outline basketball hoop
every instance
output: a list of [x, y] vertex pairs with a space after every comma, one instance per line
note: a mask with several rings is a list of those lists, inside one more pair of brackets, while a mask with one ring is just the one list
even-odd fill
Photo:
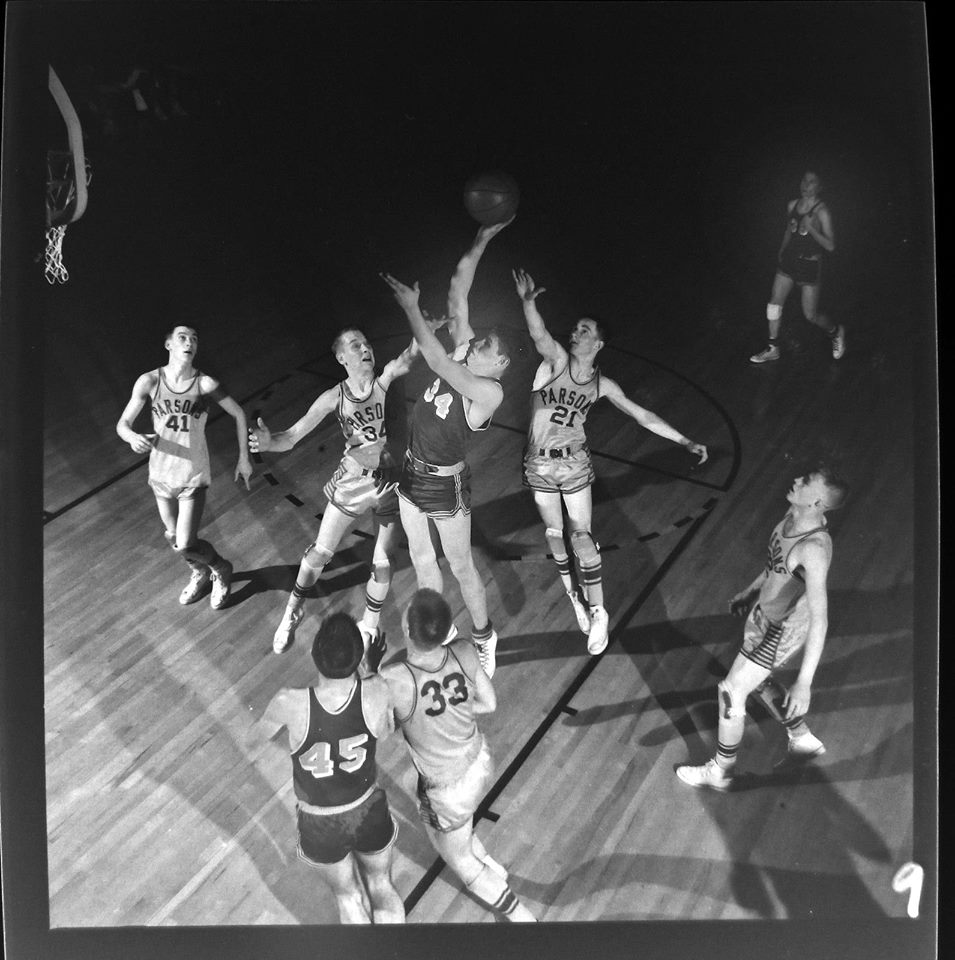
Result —
[[[68, 282], [69, 274], [62, 260], [62, 247], [67, 225], [75, 219], [78, 198], [73, 156], [72, 152], [51, 150], [47, 152], [46, 242], [44, 258], [46, 280], [51, 284]], [[88, 160], [84, 156], [85, 170], [84, 186], [88, 186], [91, 181], [91, 168]]]
[[51, 285], [55, 282], [64, 283], [68, 281], [69, 275], [62, 259], [62, 244], [66, 229], [66, 225], [51, 227], [46, 232], [45, 267], [46, 279]]
[[[69, 275], [62, 260], [62, 247], [67, 225], [83, 216], [87, 202], [87, 188], [91, 180], [91, 169], [83, 151], [82, 132], [79, 119], [69, 97], [51, 65], [47, 84], [66, 125], [70, 150], [47, 150], [46, 217], [46, 242], [44, 258], [46, 280], [51, 284], [67, 282]], [[77, 171], [83, 172], [77, 177]]]

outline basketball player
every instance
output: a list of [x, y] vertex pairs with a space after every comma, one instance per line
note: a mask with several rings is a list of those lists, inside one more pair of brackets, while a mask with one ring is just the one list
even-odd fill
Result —
[[334, 613], [323, 622], [314, 639], [311, 654], [318, 671], [318, 682], [310, 688], [282, 688], [270, 702], [260, 723], [265, 728], [287, 728], [297, 812], [298, 858], [316, 869], [334, 891], [342, 923], [404, 923], [406, 913], [391, 879], [392, 854], [398, 828], [391, 814], [385, 792], [377, 783], [376, 742], [394, 729], [388, 687], [378, 675], [359, 677], [358, 668], [364, 652], [363, 638], [354, 620], [345, 613]]
[[336, 414], [346, 441], [340, 465], [323, 489], [328, 501], [315, 541], [308, 546], [301, 561], [294, 586], [273, 639], [273, 651], [279, 655], [291, 647], [296, 629], [305, 615], [304, 604], [348, 529], [369, 510], [373, 514], [376, 532], [371, 574], [365, 589], [365, 612], [359, 625], [367, 646], [377, 635], [381, 609], [390, 587], [391, 562], [396, 544], [398, 505], [395, 491], [398, 467], [386, 446], [385, 399], [392, 381], [408, 372], [419, 349], [414, 341], [376, 377], [374, 351], [361, 331], [349, 328], [342, 331], [332, 344], [332, 352], [348, 374], [342, 382], [322, 393], [299, 420], [286, 430], [272, 434], [260, 417], [256, 428], [250, 430], [249, 445], [252, 452], [282, 452], [290, 450], [332, 413]]
[[807, 170], [800, 183], [801, 197], [788, 203], [788, 217], [778, 256], [778, 263], [767, 313], [769, 339], [767, 348], [749, 358], [752, 363], [763, 363], [779, 359], [781, 354], [778, 340], [783, 306], [794, 285], [801, 287], [802, 309], [807, 320], [823, 328], [829, 334], [833, 358], [840, 359], [844, 354], [846, 346], [845, 328], [841, 325], [832, 325], [824, 315], [817, 312], [820, 295], [823, 255], [835, 251], [835, 240], [831, 216], [825, 203], [818, 198], [822, 188], [821, 181], [815, 172]]
[[[176, 326], [164, 339], [169, 359], [165, 366], [141, 375], [136, 381], [130, 398], [116, 426], [117, 434], [138, 454], [150, 453], [148, 481], [153, 490], [167, 540], [175, 551], [182, 555], [192, 570], [191, 578], [179, 596], [180, 604], [197, 602], [211, 582], [211, 608], [223, 609], [228, 599], [234, 565], [220, 556], [209, 542], [197, 537], [211, 476], [205, 430], [210, 400], [214, 400], [235, 420], [239, 453], [234, 480], [243, 479], [248, 490], [253, 468], [248, 454], [246, 417], [238, 403], [224, 392], [216, 380], [193, 367], [198, 348], [198, 334], [189, 326]], [[133, 429], [133, 422], [147, 402], [151, 410], [154, 434], [140, 434]]]
[[[716, 755], [701, 766], [679, 766], [676, 773], [688, 785], [726, 790], [732, 785], [734, 769], [744, 730], [746, 698], [754, 692], [788, 732], [788, 757], [799, 762], [825, 753], [824, 744], [812, 734], [805, 720], [811, 698], [811, 686], [824, 646], [828, 624], [826, 580], [832, 557], [832, 540], [826, 528], [825, 514], [842, 506], [849, 488], [828, 467], [821, 467], [795, 481], [787, 496], [790, 508], [770, 536], [766, 567], [748, 587], [730, 599], [730, 610], [736, 615], [747, 615], [742, 646], [726, 678], [718, 686], [718, 741]], [[804, 650], [797, 678], [788, 691], [781, 687], [772, 675], [783, 666], [800, 650]]]
[[[684, 446], [703, 463], [709, 457], [705, 446], [690, 440], [653, 413], [630, 400], [616, 382], [601, 374], [594, 361], [607, 340], [603, 325], [589, 316], [579, 319], [571, 333], [569, 352], [550, 335], [538, 310], [535, 299], [546, 289], [537, 287], [532, 277], [521, 269], [512, 273], [530, 335], [542, 359], [533, 381], [530, 425], [523, 466], [523, 484], [531, 489], [545, 529], [545, 536], [563, 585], [572, 604], [581, 630], [588, 634], [588, 651], [595, 655], [602, 652], [608, 644], [608, 614], [604, 606], [600, 550], [591, 533], [592, 513], [591, 485], [595, 477], [584, 426], [591, 406], [605, 396], [612, 404], [651, 432]], [[563, 508], [566, 508], [570, 529], [570, 540], [584, 594], [583, 603], [575, 588], [564, 536]]]
[[478, 340], [469, 322], [468, 297], [478, 263], [489, 241], [514, 219], [480, 228], [470, 249], [462, 257], [450, 282], [447, 304], [447, 323], [454, 349], [449, 355], [428, 325], [419, 305], [419, 286], [409, 287], [389, 275], [381, 274], [406, 314], [423, 356], [436, 377], [415, 404], [411, 420], [409, 448], [405, 457], [398, 489], [400, 512], [419, 586], [443, 592], [443, 580], [430, 534], [429, 519], [436, 525], [443, 550], [474, 624], [472, 638], [487, 676], [493, 676], [496, 664], [495, 652], [498, 639], [488, 616], [485, 586], [471, 556], [470, 469], [465, 457], [472, 432], [486, 430], [504, 395], [500, 380], [510, 362], [507, 344], [495, 330]]
[[476, 897], [506, 921], [535, 922], [535, 918], [509, 888], [507, 871], [490, 856], [473, 830], [473, 815], [491, 780], [493, 768], [486, 742], [475, 721], [475, 715], [495, 711], [496, 695], [473, 647], [464, 640], [446, 641], [451, 625], [451, 609], [440, 594], [424, 587], [413, 596], [402, 618], [408, 660], [389, 663], [380, 671], [391, 692], [395, 718], [404, 736], [418, 776], [417, 794], [419, 813], [434, 848]]

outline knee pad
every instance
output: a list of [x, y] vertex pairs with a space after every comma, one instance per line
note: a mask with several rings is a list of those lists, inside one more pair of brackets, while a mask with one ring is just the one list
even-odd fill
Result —
[[599, 562], [599, 547], [589, 531], [572, 531], [571, 536], [571, 544], [574, 554], [581, 565], [586, 566], [591, 566]]
[[377, 583], [382, 584], [389, 584], [391, 579], [391, 569], [390, 564], [386, 563], [382, 564], [373, 564], [371, 574], [372, 579]]
[[545, 529], [545, 537], [552, 554], [555, 556], [566, 556], [566, 546], [563, 534], [563, 529], [559, 528], [549, 528]]
[[745, 717], [745, 699], [740, 700], [733, 689], [724, 681], [721, 681], [718, 685], [719, 713], [721, 718], [729, 720]]
[[316, 543], [311, 543], [303, 555], [302, 561], [305, 565], [314, 570], [322, 570], [326, 564], [330, 561], [334, 553], [326, 548]]
[[181, 548], [175, 545], [174, 549], [183, 555], [186, 560], [191, 563], [196, 562], [211, 565], [217, 558], [216, 552], [210, 543], [201, 539], [197, 539], [191, 545]]
[[768, 320], [773, 321], [780, 320], [782, 315], [782, 306], [777, 304], [769, 303], [766, 308], [766, 315]]

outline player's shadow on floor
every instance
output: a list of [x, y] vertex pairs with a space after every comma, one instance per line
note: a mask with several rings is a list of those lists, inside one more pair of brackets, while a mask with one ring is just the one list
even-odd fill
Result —
[[[258, 594], [274, 591], [289, 594], [293, 589], [299, 568], [298, 564], [282, 564], [234, 572], [228, 607], [238, 605]], [[365, 557], [352, 547], [336, 553], [316, 585], [316, 598], [326, 598], [340, 592], [364, 586], [368, 580], [370, 568], [370, 557]], [[411, 564], [406, 560], [401, 559], [401, 550], [392, 565], [392, 571], [396, 572]], [[237, 590], [236, 584], [243, 584]]]
[[[697, 790], [701, 804], [723, 835], [726, 857], [716, 860], [661, 853], [643, 854], [613, 853], [582, 863], [568, 874], [544, 884], [511, 871], [514, 890], [530, 900], [558, 908], [571, 906], [601, 890], [621, 890], [629, 879], [644, 886], [671, 889], [682, 897], [692, 889], [701, 903], [722, 902], [764, 919], [885, 917], [885, 912], [858, 873], [858, 859], [889, 865], [893, 853], [881, 835], [852, 804], [846, 801], [834, 783], [859, 779], [858, 768], [878, 766], [885, 777], [907, 772], [892, 758], [901, 755], [913, 732], [906, 726], [883, 741], [869, 754], [826, 765], [809, 764], [744, 778], [748, 785], [731, 793]], [[775, 816], [779, 806], [796, 804], [791, 790], [797, 786], [813, 786], [811, 827], [804, 836], [784, 838], [776, 831], [761, 828]], [[774, 867], [787, 843], [798, 839], [803, 843], [802, 862], [813, 863], [811, 871]], [[661, 919], [634, 911], [617, 915], [620, 920]], [[563, 840], [569, 847], [580, 841], [572, 829]], [[579, 830], [591, 830], [590, 822], [580, 825]], [[560, 863], [560, 848], [553, 852]]]

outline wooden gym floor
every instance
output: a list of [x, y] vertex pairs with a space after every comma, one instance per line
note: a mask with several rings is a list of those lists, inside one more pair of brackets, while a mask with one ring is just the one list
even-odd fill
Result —
[[[507, 399], [490, 430], [474, 439], [474, 546], [498, 632], [497, 711], [484, 724], [497, 762], [497, 780], [481, 808], [478, 833], [511, 873], [513, 888], [544, 922], [830, 918], [848, 921], [904, 916], [905, 900], [890, 888], [896, 868], [913, 857], [914, 552], [913, 421], [910, 356], [858, 335], [841, 362], [832, 361], [822, 338], [792, 315], [788, 325], [802, 337], [782, 362], [758, 368], [746, 363], [745, 341], [717, 322], [645, 349], [637, 325], [620, 330], [601, 363], [638, 400], [711, 449], [704, 466], [606, 406], [591, 413], [589, 431], [596, 467], [594, 530], [602, 548], [612, 640], [604, 656], [590, 658], [546, 551], [540, 523], [519, 471], [533, 361], [528, 356], [507, 376]], [[235, 449], [232, 420], [220, 415], [208, 428], [215, 478], [202, 531], [235, 565], [232, 601], [224, 612], [176, 603], [187, 569], [165, 549], [144, 466], [111, 432], [138, 368], [93, 362], [78, 323], [52, 347], [45, 428], [46, 772], [51, 927], [323, 924], [337, 921], [329, 891], [296, 859], [287, 755], [281, 746], [250, 737], [251, 725], [278, 686], [309, 683], [308, 638], [325, 611], [360, 611], [371, 546], [367, 521], [345, 539], [290, 653], [275, 657], [269, 644], [303, 548], [313, 538], [323, 505], [321, 489], [341, 453], [337, 427], [329, 421], [288, 455], [264, 455], [248, 492], [231, 481]], [[786, 509], [784, 494], [805, 460], [820, 450], [837, 450], [854, 486], [852, 504], [830, 521], [835, 541], [829, 638], [814, 688], [811, 727], [828, 744], [826, 757], [798, 772], [777, 770], [784, 742], [780, 728], [754, 707], [746, 731], [741, 789], [725, 795], [694, 791], [675, 779], [675, 765], [708, 757], [715, 737], [715, 685], [735, 653], [741, 625], [726, 614], [726, 599], [760, 570], [768, 531]], [[229, 341], [200, 345], [212, 352], [247, 414], [280, 429], [340, 376], [323, 334], [304, 358], [279, 336], [271, 345], [236, 303]], [[380, 746], [381, 779], [400, 825], [394, 874], [411, 923], [494, 922], [434, 856], [414, 814], [412, 769], [398, 735]], [[393, 652], [400, 648], [399, 612], [416, 586], [403, 548], [382, 620]], [[404, 346], [400, 312], [383, 305], [368, 327], [381, 364]], [[486, 256], [476, 286], [513, 313], [505, 247]], [[445, 585], [461, 630], [471, 628], [452, 577]], [[406, 379], [410, 399], [427, 376], [420, 365]], [[162, 362], [160, 337], [142, 353]]]

